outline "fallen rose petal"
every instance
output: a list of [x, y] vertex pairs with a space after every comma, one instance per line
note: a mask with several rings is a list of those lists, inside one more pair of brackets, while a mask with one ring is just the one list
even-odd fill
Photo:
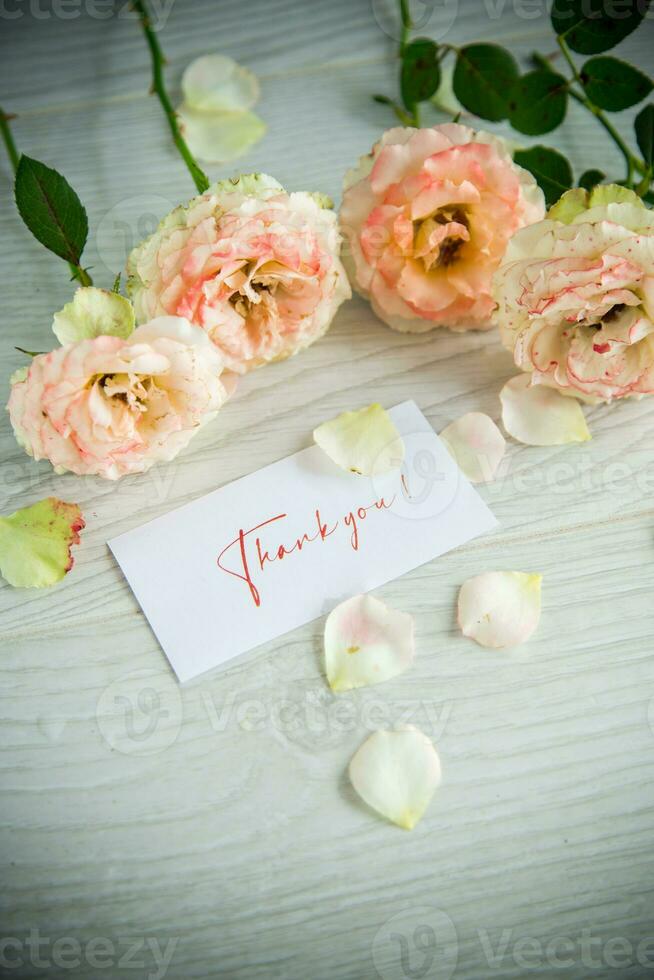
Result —
[[466, 581], [460, 589], [458, 600], [458, 623], [464, 635], [473, 639], [482, 646], [497, 648], [511, 647], [526, 641], [538, 627], [541, 610], [541, 589], [542, 575], [500, 571], [483, 573]]
[[441, 779], [441, 768], [438, 755], [430, 739], [413, 726], [403, 726], [395, 730], [374, 732], [363, 744], [350, 761], [349, 774], [352, 785], [361, 798], [372, 808], [402, 828], [411, 830], [423, 816]]
[[218, 111], [210, 112], [197, 110], [185, 103], [177, 108], [184, 137], [192, 153], [204, 161], [214, 163], [228, 162], [242, 155], [264, 136], [267, 125], [254, 113], [249, 111], [239, 112]]
[[94, 287], [81, 287], [76, 290], [72, 301], [54, 315], [52, 329], [62, 345], [106, 335], [118, 336], [125, 339], [133, 332], [135, 324], [135, 314], [131, 303], [125, 298], [117, 293]]
[[529, 374], [523, 374], [515, 377], [505, 384], [500, 394], [502, 405], [502, 421], [505, 429], [515, 439], [528, 445], [546, 446], [588, 441], [592, 438], [588, 429], [582, 409], [575, 398], [563, 395], [556, 390], [541, 384], [531, 385]]
[[50, 497], [5, 517], [0, 517], [0, 572], [12, 586], [41, 588], [52, 585], [61, 580], [74, 564], [70, 549], [80, 541], [79, 532], [86, 526], [79, 506]]
[[252, 72], [241, 66], [230, 57], [218, 54], [209, 54], [195, 59], [184, 71], [181, 84], [185, 102], [190, 108], [207, 112], [223, 111], [234, 112], [242, 112], [251, 108], [258, 100], [260, 92], [258, 79]]
[[404, 443], [389, 415], [378, 403], [359, 410], [345, 412], [315, 429], [313, 435], [316, 443], [339, 467], [361, 475], [377, 475], [399, 468], [403, 462], [405, 451]]
[[413, 619], [410, 615], [390, 608], [376, 598], [366, 595], [357, 595], [338, 605], [327, 617], [324, 634], [325, 662], [327, 678], [332, 690], [340, 692], [385, 681], [403, 672], [413, 662], [415, 652]]
[[449, 425], [440, 433], [440, 437], [464, 474], [473, 483], [489, 482], [494, 478], [505, 452], [506, 442], [497, 426], [489, 416], [478, 412], [472, 412], [466, 414]]

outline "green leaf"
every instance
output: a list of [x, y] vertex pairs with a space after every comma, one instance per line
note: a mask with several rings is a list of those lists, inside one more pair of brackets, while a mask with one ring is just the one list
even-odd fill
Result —
[[596, 185], [601, 183], [606, 178], [606, 174], [599, 170], [595, 169], [588, 169], [580, 176], [578, 183], [579, 187], [590, 190]]
[[569, 162], [561, 153], [545, 146], [538, 145], [525, 150], [517, 151], [514, 155], [514, 162], [530, 171], [543, 191], [548, 207], [555, 203], [561, 195], [571, 188], [573, 179], [572, 170]]
[[441, 76], [437, 45], [431, 40], [427, 38], [416, 38], [407, 45], [403, 53], [400, 77], [400, 85], [402, 100], [406, 108], [412, 112], [416, 104], [428, 100], [437, 91]]
[[509, 118], [511, 125], [521, 133], [529, 135], [539, 135], [555, 129], [563, 120], [566, 114], [568, 98], [566, 79], [556, 73], [540, 68], [529, 72], [517, 80], [510, 93]]
[[648, 167], [652, 167], [654, 160], [654, 104], [650, 103], [642, 109], [635, 119], [634, 126], [638, 145], [643, 155], [644, 160]]
[[509, 116], [509, 94], [519, 76], [519, 70], [514, 58], [506, 49], [494, 44], [471, 44], [459, 49], [453, 79], [453, 89], [458, 100], [465, 108], [482, 118], [492, 121], [501, 121]]
[[616, 45], [638, 27], [647, 12], [650, 0], [554, 0], [551, 15], [552, 24], [556, 33], [564, 38], [568, 45], [575, 51], [582, 54], [597, 54], [610, 49]]
[[74, 265], [78, 265], [88, 236], [88, 221], [86, 212], [77, 195], [62, 175], [41, 163], [24, 155], [20, 159], [15, 182], [15, 197], [18, 210], [24, 222], [38, 241], [55, 254]]
[[52, 585], [61, 580], [73, 565], [71, 547], [79, 543], [81, 530], [86, 526], [79, 506], [50, 497], [5, 517], [0, 517], [0, 571], [11, 586], [40, 588]]
[[589, 59], [583, 66], [580, 75], [587, 97], [599, 108], [614, 112], [621, 111], [642, 101], [651, 91], [654, 85], [646, 75], [627, 63], [611, 56], [601, 56]]
[[46, 352], [37, 352], [28, 350], [16, 345], [14, 349], [20, 352], [33, 358], [42, 354]]

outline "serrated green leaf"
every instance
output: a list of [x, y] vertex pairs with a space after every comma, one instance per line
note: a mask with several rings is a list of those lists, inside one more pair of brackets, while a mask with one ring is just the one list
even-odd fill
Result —
[[400, 85], [402, 100], [406, 108], [412, 111], [418, 103], [428, 100], [437, 91], [441, 76], [437, 45], [431, 40], [427, 38], [416, 38], [407, 45], [403, 52], [400, 76]]
[[654, 160], [654, 104], [650, 103], [642, 109], [635, 119], [634, 127], [639, 148], [648, 167], [652, 167]]
[[86, 526], [79, 506], [50, 497], [5, 517], [0, 517], [0, 573], [14, 587], [33, 587], [40, 588], [50, 586], [61, 580], [73, 565], [71, 547], [79, 543], [81, 530]]
[[509, 112], [509, 120], [512, 126], [520, 132], [527, 135], [540, 135], [556, 128], [563, 120], [566, 114], [568, 98], [566, 79], [559, 74], [542, 69], [537, 69], [527, 73], [516, 81], [510, 93]]
[[571, 49], [582, 54], [597, 54], [610, 49], [616, 45], [638, 27], [647, 12], [650, 0], [610, 0], [554, 0], [551, 13], [552, 24], [556, 33], [564, 38]]
[[530, 171], [543, 191], [548, 207], [554, 204], [560, 196], [572, 187], [573, 178], [572, 169], [568, 160], [560, 153], [548, 147], [539, 145], [525, 150], [517, 151], [514, 155], [514, 162]]
[[76, 193], [61, 174], [39, 162], [24, 155], [20, 158], [15, 181], [15, 197], [18, 210], [25, 224], [37, 240], [55, 254], [74, 265], [78, 265], [88, 236], [88, 221], [86, 212]]
[[644, 73], [627, 63], [611, 56], [600, 56], [588, 60], [581, 69], [580, 76], [588, 98], [598, 107], [611, 112], [621, 111], [642, 101], [651, 91], [654, 85]]
[[599, 170], [590, 168], [584, 172], [579, 179], [578, 184], [579, 187], [587, 190], [591, 190], [595, 186], [605, 180], [606, 174]]
[[509, 51], [497, 45], [491, 44], [472, 44], [463, 47], [458, 52], [453, 79], [453, 89], [458, 100], [465, 108], [482, 118], [492, 121], [500, 121], [508, 117], [509, 111], [509, 94], [519, 76], [518, 66]]

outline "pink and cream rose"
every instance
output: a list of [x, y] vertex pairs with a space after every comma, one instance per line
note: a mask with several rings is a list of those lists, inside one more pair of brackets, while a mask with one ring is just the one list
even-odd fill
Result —
[[288, 194], [276, 180], [262, 173], [220, 182], [165, 218], [155, 233], [132, 252], [128, 261], [129, 289], [139, 323], [164, 314], [182, 315], [205, 331], [222, 354], [229, 369], [241, 374], [268, 362], [283, 359], [309, 346], [326, 332], [340, 304], [352, 294], [339, 257], [340, 240], [335, 214], [327, 197], [301, 192]]
[[58, 472], [70, 471], [80, 475], [97, 475], [114, 480], [127, 474], [143, 472], [158, 461], [173, 459], [205, 422], [213, 419], [228, 396], [230, 375], [222, 376], [224, 361], [203, 332], [179, 317], [162, 317], [136, 329], [127, 339], [107, 334], [71, 343], [33, 358], [29, 368], [15, 375], [7, 408], [18, 443], [36, 460], [48, 459]]
[[531, 374], [532, 381], [593, 402], [654, 393], [654, 215], [633, 192], [615, 185], [597, 187], [590, 193], [581, 189], [568, 192], [550, 211], [547, 219], [514, 235], [495, 280], [495, 295], [498, 304], [497, 317], [503, 342], [512, 352], [517, 366]]
[[543, 195], [532, 175], [514, 163], [507, 145], [502, 139], [452, 123], [424, 129], [394, 128], [385, 133], [369, 155], [361, 158], [358, 167], [346, 175], [339, 222], [350, 252], [344, 257], [353, 285], [371, 301], [375, 313], [396, 331], [421, 333], [443, 325], [455, 330], [490, 328], [495, 305], [491, 295], [492, 276], [503, 256], [510, 236], [519, 228], [541, 219], [545, 212]]

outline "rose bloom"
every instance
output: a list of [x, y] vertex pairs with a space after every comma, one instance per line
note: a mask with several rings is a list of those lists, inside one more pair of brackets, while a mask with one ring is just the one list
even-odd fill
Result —
[[341, 302], [352, 294], [338, 255], [340, 243], [335, 214], [327, 197], [301, 192], [287, 194], [278, 182], [263, 173], [220, 182], [165, 218], [153, 235], [134, 250], [128, 259], [129, 289], [139, 323], [162, 314], [180, 315], [205, 330], [222, 353], [228, 368], [241, 374], [267, 362], [283, 359], [309, 346], [326, 332]]
[[496, 279], [497, 316], [504, 344], [513, 352], [517, 366], [532, 373], [532, 382], [545, 384], [591, 402], [654, 393], [654, 215], [633, 192], [611, 184], [589, 192], [579, 189], [569, 192], [549, 211], [549, 218], [514, 235]]
[[37, 460], [47, 458], [58, 472], [71, 471], [79, 475], [96, 474], [109, 479], [144, 471], [158, 461], [173, 459], [204, 423], [214, 418], [229, 394], [221, 375], [224, 365], [221, 357], [204, 333], [181, 318], [164, 316], [136, 329], [127, 340], [114, 336], [102, 336], [73, 343], [34, 357], [28, 369], [16, 374], [7, 407], [18, 442]]
[[544, 217], [544, 197], [531, 174], [513, 163], [507, 144], [502, 139], [452, 123], [425, 129], [395, 128], [385, 133], [368, 156], [362, 157], [357, 168], [346, 175], [340, 218], [342, 231], [349, 245], [348, 271], [356, 288], [370, 300], [376, 314], [395, 330], [420, 333], [443, 325], [455, 330], [489, 328], [494, 305], [491, 295], [491, 280], [513, 231]]

